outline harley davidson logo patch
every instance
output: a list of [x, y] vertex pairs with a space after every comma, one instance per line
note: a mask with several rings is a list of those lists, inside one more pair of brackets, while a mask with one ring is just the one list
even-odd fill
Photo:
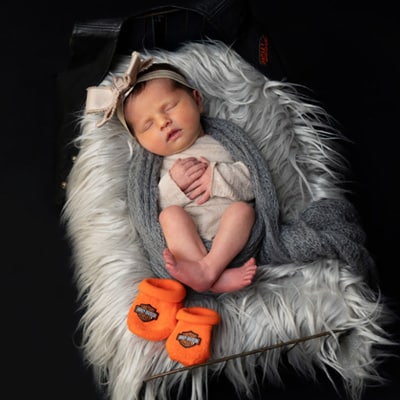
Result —
[[201, 341], [201, 339], [198, 334], [192, 331], [186, 331], [178, 334], [176, 339], [183, 347], [188, 348], [194, 347], [196, 345], [200, 345]]
[[145, 322], [149, 322], [158, 319], [159, 314], [155, 308], [149, 304], [140, 304], [135, 307], [135, 312], [141, 321]]

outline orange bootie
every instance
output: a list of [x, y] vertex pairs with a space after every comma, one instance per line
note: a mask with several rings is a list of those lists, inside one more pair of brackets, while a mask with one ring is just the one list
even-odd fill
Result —
[[136, 335], [149, 340], [156, 341], [166, 339], [171, 333], [176, 325], [176, 315], [178, 310], [182, 308], [182, 302], [186, 295], [186, 290], [184, 286], [177, 281], [172, 279], [150, 278], [143, 280], [138, 286], [139, 292], [130, 309], [128, 315], [127, 322], [129, 330]]
[[172, 360], [177, 361], [186, 366], [202, 363], [208, 360], [210, 356], [210, 346], [212, 330], [212, 326], [219, 323], [219, 314], [215, 311], [211, 309], [200, 307], [192, 307], [188, 308], [181, 308], [178, 312], [176, 316], [178, 323], [166, 342], [166, 348], [169, 356]]

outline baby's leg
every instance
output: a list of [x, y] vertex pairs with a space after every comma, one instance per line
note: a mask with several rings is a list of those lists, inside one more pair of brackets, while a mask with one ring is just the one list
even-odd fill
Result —
[[[251, 284], [256, 273], [257, 266], [254, 258], [249, 259], [247, 262], [240, 267], [226, 269], [221, 273], [219, 277], [211, 287], [207, 279], [201, 279], [200, 267], [201, 263], [177, 261], [168, 249], [164, 249], [164, 258], [167, 270], [178, 280], [186, 284], [196, 291], [201, 292], [208, 290], [215, 293], [222, 293], [235, 291], [243, 288]], [[199, 268], [196, 272], [196, 263]], [[196, 273], [193, 276], [191, 274], [192, 271]], [[206, 266], [204, 267], [211, 271], [211, 269]]]
[[[226, 211], [221, 219], [221, 223], [211, 249], [207, 256], [205, 257], [205, 261], [210, 265], [218, 265], [219, 260], [223, 262], [226, 267], [232, 260], [245, 246], [250, 235], [255, 219], [255, 212], [252, 206], [243, 202], [235, 202]], [[248, 285], [252, 282], [255, 275], [257, 266], [253, 257], [240, 267], [234, 268], [224, 269], [218, 278], [210, 288], [211, 291], [218, 293], [228, 292], [238, 290]]]
[[221, 218], [220, 224], [209, 253], [204, 257], [207, 264], [218, 270], [220, 274], [239, 252], [243, 249], [247, 242], [254, 224], [255, 218], [255, 210], [250, 204], [243, 202], [235, 202], [228, 207]]
[[212, 272], [202, 261], [207, 254], [207, 250], [197, 231], [197, 229], [191, 217], [182, 207], [176, 206], [171, 206], [166, 208], [160, 213], [159, 220], [167, 243], [167, 247], [163, 254], [166, 268], [172, 277], [185, 284], [197, 291], [201, 292], [207, 290], [216, 279], [210, 272]]
[[[255, 216], [253, 208], [246, 203], [238, 202], [231, 205], [226, 211], [223, 216], [211, 249], [208, 254], [198, 234], [193, 222], [186, 212], [177, 206], [166, 209], [164, 214], [160, 216], [160, 222], [166, 237], [168, 248], [163, 252], [167, 270], [174, 278], [191, 287], [195, 290], [201, 292], [211, 289], [220, 292], [237, 290], [248, 285], [254, 277], [255, 271], [255, 262], [250, 260], [241, 267], [224, 272], [225, 268], [246, 244], [253, 225]], [[184, 243], [176, 238], [178, 231], [184, 238]], [[221, 273], [228, 274], [222, 278]], [[200, 240], [202, 246], [198, 245]], [[189, 239], [189, 243], [185, 242]]]
[[169, 206], [160, 212], [159, 219], [168, 248], [177, 260], [194, 261], [198, 261], [205, 257], [207, 253], [207, 250], [197, 231], [197, 229], [192, 218], [182, 207], [176, 206]]
[[234, 291], [241, 289], [251, 284], [253, 280], [256, 273], [257, 267], [256, 263], [254, 258], [251, 258], [244, 264], [240, 267], [234, 268], [228, 268], [224, 270], [216, 282], [212, 286], [209, 290], [215, 293], [222, 293]]

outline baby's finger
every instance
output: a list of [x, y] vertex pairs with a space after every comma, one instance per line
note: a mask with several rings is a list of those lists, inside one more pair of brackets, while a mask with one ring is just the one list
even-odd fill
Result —
[[187, 188], [186, 193], [187, 193], [189, 198], [192, 200], [196, 198], [201, 195], [204, 191], [204, 189], [198, 183], [198, 181], [195, 181]]
[[198, 181], [197, 179], [194, 179], [190, 185], [189, 184], [185, 191], [185, 195], [186, 193], [187, 195], [194, 191], [199, 186]]
[[208, 193], [207, 191], [203, 193], [203, 194], [197, 202], [198, 205], [200, 205], [208, 201], [210, 197], [209, 191]]
[[199, 177], [203, 174], [206, 169], [206, 165], [200, 162], [198, 162], [192, 165], [187, 169], [187, 173], [192, 177], [195, 175]]

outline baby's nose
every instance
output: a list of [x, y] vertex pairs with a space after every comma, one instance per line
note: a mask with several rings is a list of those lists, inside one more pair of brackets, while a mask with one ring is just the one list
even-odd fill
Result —
[[166, 127], [171, 123], [171, 119], [165, 114], [164, 114], [159, 117], [159, 125], [161, 129], [165, 128]]

